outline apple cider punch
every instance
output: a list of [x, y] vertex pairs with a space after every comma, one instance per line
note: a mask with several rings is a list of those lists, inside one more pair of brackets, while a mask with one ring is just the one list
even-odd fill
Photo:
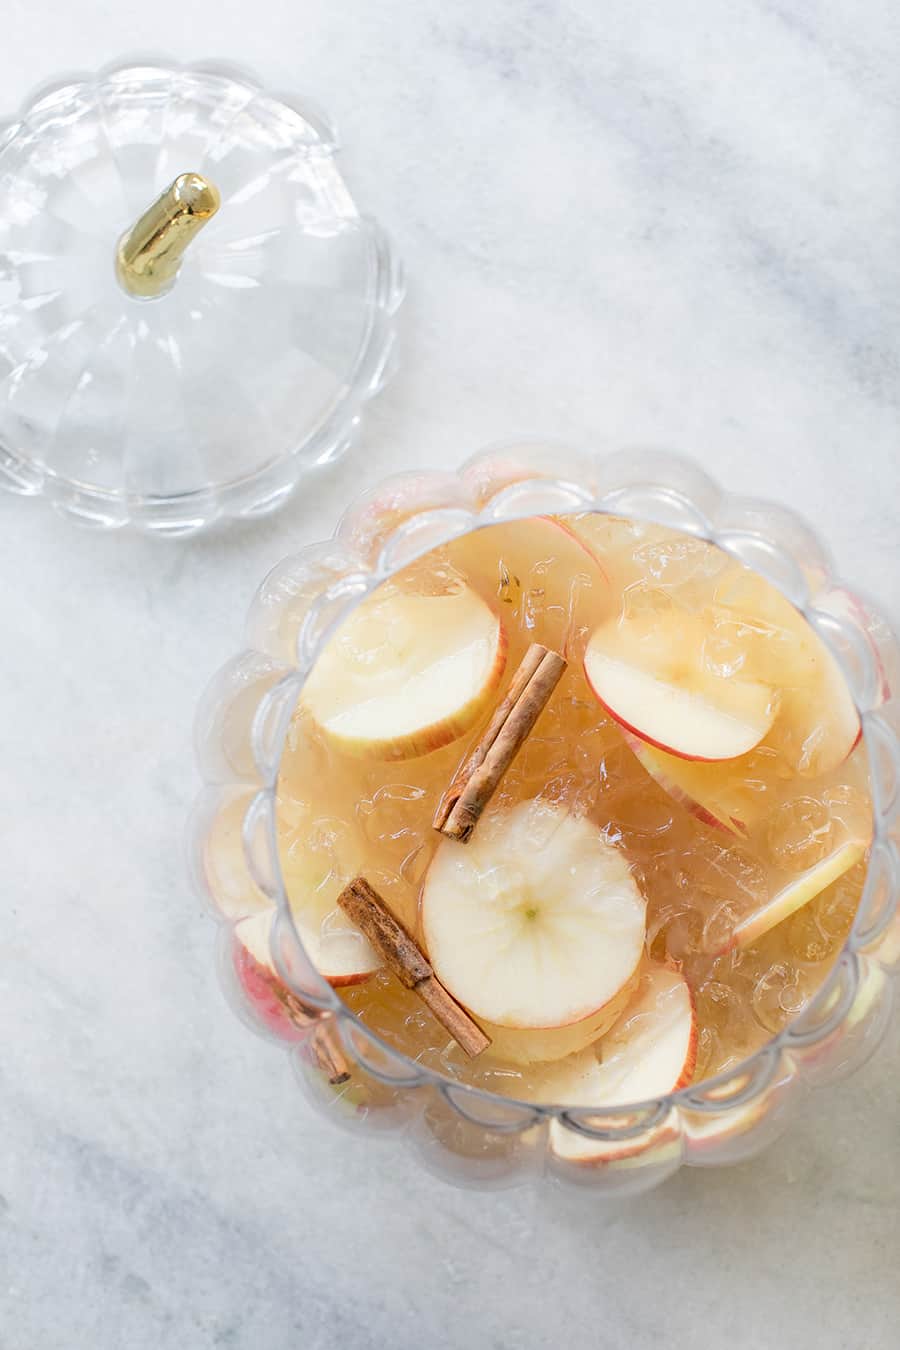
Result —
[[[377, 588], [342, 622], [310, 672], [291, 725], [277, 788], [280, 861], [295, 923], [310, 959], [361, 1021], [399, 1051], [456, 1080], [524, 1101], [611, 1109], [656, 1098], [739, 1064], [800, 1012], [821, 984], [845, 942], [862, 892], [872, 810], [857, 712], [837, 662], [804, 617], [771, 584], [709, 543], [661, 527], [600, 514], [537, 517], [487, 526], [426, 554]], [[239, 975], [259, 999], [278, 981], [268, 955], [269, 913], [241, 920]], [[572, 1149], [601, 1151], [600, 1142], [573, 1137]]]

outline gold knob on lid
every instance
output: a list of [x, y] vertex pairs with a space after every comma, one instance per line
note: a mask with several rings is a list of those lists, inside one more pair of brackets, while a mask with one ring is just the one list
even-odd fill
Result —
[[171, 184], [120, 239], [116, 251], [116, 272], [120, 284], [129, 294], [141, 298], [156, 298], [169, 290], [175, 281], [187, 246], [220, 207], [220, 195], [215, 186], [200, 174], [183, 172]]

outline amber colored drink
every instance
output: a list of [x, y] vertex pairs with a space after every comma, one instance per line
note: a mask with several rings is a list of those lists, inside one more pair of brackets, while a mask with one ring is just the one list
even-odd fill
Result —
[[[693, 1021], [691, 1055], [660, 1091], [704, 1079], [748, 1057], [799, 1012], [819, 987], [847, 936], [862, 890], [871, 817], [865, 762], [847, 693], [832, 659], [798, 613], [770, 585], [711, 545], [656, 526], [592, 515], [497, 524], [464, 537], [417, 560], [367, 601], [369, 620], [357, 622], [337, 661], [353, 666], [347, 713], [337, 675], [316, 701], [314, 684], [295, 714], [279, 781], [279, 844], [288, 896], [312, 955], [358, 1018], [407, 1055], [459, 1080], [521, 1099], [545, 1100], [567, 1082], [559, 1061], [585, 1054], [608, 1066], [621, 1055], [647, 1058], [655, 1013], [646, 998], [648, 971], [664, 971], [686, 982]], [[550, 965], [566, 948], [569, 911], [547, 891], [591, 882], [591, 859], [616, 859], [608, 886], [633, 885], [642, 904], [640, 960], [622, 973], [621, 995], [588, 1043], [548, 1050], [528, 1025], [529, 980], [537, 1003], [567, 976]], [[565, 657], [565, 671], [518, 752], [508, 763], [468, 844], [450, 840], [432, 825], [443, 795], [488, 723], [530, 647], [536, 642]], [[501, 1027], [485, 1052], [470, 1057], [346, 919], [337, 896], [354, 877], [364, 876], [462, 1004], [490, 1030], [508, 1003], [507, 1027], [522, 1031], [510, 1056]], [[479, 661], [498, 624], [501, 634], [479, 690], [475, 655], [442, 651], [434, 666], [410, 671], [431, 629], [428, 605], [404, 609], [397, 598], [430, 601], [435, 615], [446, 598], [471, 595], [483, 604], [470, 641]], [[562, 820], [579, 822], [570, 835], [578, 858], [556, 860], [535, 901], [522, 900], [507, 949], [478, 914], [472, 858], [486, 896], [531, 886]], [[434, 894], [434, 922], [422, 913], [436, 856], [459, 859], [460, 913], [476, 916], [454, 952], [430, 951], [428, 934], [453, 934], [452, 896]], [[532, 869], [524, 845], [511, 875], [508, 852], [490, 853], [502, 824], [523, 807], [548, 838], [536, 841]], [[578, 912], [579, 981], [590, 983], [590, 944], [596, 940], [598, 965], [611, 958], [610, 911], [597, 909], [597, 934], [583, 905]], [[365, 671], [372, 671], [373, 718], [382, 698], [405, 731], [387, 743], [366, 717]], [[453, 623], [466, 638], [468, 618], [445, 605]], [[459, 706], [452, 717], [436, 715], [452, 701], [457, 680]], [[479, 971], [476, 993], [456, 971]], [[540, 910], [545, 927], [525, 931]]]

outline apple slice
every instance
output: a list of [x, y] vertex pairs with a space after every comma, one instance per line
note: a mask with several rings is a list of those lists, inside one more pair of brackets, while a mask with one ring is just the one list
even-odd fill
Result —
[[751, 946], [773, 928], [788, 918], [820, 894], [865, 856], [867, 844], [860, 841], [848, 841], [843, 843], [830, 854], [780, 890], [763, 906], [738, 924], [723, 951]]
[[711, 580], [728, 564], [727, 556], [713, 544], [682, 532], [649, 522], [597, 512], [570, 516], [571, 527], [599, 559], [619, 591], [634, 585], [656, 589], [660, 595], [677, 591], [680, 597], [700, 599], [709, 593]]
[[771, 688], [759, 681], [717, 675], [705, 665], [704, 652], [710, 626], [701, 618], [673, 608], [650, 614], [640, 614], [598, 627], [589, 638], [584, 659], [585, 676], [595, 696], [618, 723], [641, 739], [673, 755], [692, 760], [716, 761], [734, 758], [757, 746], [772, 725], [776, 707]]
[[[535, 1099], [561, 1106], [611, 1110], [661, 1097], [686, 1085], [691, 1080], [696, 1059], [697, 1019], [689, 987], [682, 974], [666, 966], [649, 963], [642, 971], [637, 991], [618, 1020], [601, 1041], [578, 1054], [547, 1067]], [[578, 1163], [597, 1163], [628, 1156], [635, 1146], [627, 1141], [602, 1141], [583, 1136], [558, 1121], [551, 1122], [550, 1145], [557, 1158]]]
[[641, 957], [645, 934], [645, 903], [622, 853], [607, 842], [596, 825], [537, 798], [505, 811], [488, 811], [468, 845], [446, 839], [438, 848], [427, 872], [421, 902], [422, 929], [430, 961], [443, 985], [482, 1023], [494, 1042], [492, 1053], [522, 1063], [558, 1058], [591, 1042], [618, 1014]]
[[359, 789], [334, 763], [325, 770], [313, 752], [307, 723], [296, 721], [285, 753], [279, 785], [278, 816], [278, 850], [283, 881], [297, 931], [310, 959], [322, 975], [335, 987], [359, 983], [381, 968], [382, 962], [363, 935], [352, 925], [337, 904], [338, 895], [349, 880], [363, 871], [369, 859], [365, 841], [353, 813], [341, 815], [341, 803]]
[[363, 982], [382, 967], [382, 961], [363, 934], [351, 924], [347, 917], [336, 905], [336, 896], [345, 882], [331, 876], [319, 891], [299, 891], [296, 885], [296, 871], [288, 867], [285, 871], [285, 882], [298, 935], [309, 958], [325, 979], [336, 988]]
[[524, 1067], [531, 1065], [542, 1065], [578, 1053], [608, 1032], [625, 1010], [638, 987], [636, 969], [620, 990], [592, 1015], [571, 1024], [541, 1029], [507, 1027], [482, 1018], [480, 1024], [491, 1039], [491, 1047], [484, 1057]]
[[690, 1110], [683, 1112], [683, 1127], [686, 1157], [690, 1166], [703, 1167], [730, 1165], [752, 1157], [782, 1133], [785, 1122], [785, 1105], [791, 1098], [790, 1090], [785, 1091], [785, 1083], [791, 1080], [782, 1076], [758, 1097], [722, 1113]]
[[861, 739], [861, 724], [846, 681], [834, 657], [810, 630], [809, 660], [803, 664], [817, 672], [812, 677], [805, 670], [798, 674], [796, 686], [782, 688], [780, 714], [775, 729], [774, 743], [780, 746], [800, 773], [812, 777], [831, 771], [845, 761]]
[[607, 574], [597, 557], [563, 520], [548, 515], [489, 525], [448, 544], [448, 556], [490, 605], [498, 607], [511, 628], [519, 627], [526, 640], [536, 639], [571, 659], [573, 642], [577, 641], [577, 614], [588, 614], [592, 624], [608, 615], [611, 595]]
[[240, 921], [233, 928], [231, 955], [236, 975], [261, 1024], [280, 1039], [299, 1042], [305, 1039], [308, 1020], [300, 1006], [275, 969], [270, 952], [270, 936], [275, 914], [274, 907]]
[[644, 768], [672, 799], [678, 802], [703, 823], [746, 838], [762, 808], [754, 803], [751, 792], [731, 762], [716, 764], [691, 761], [669, 754], [623, 730], [624, 740]]
[[461, 585], [444, 593], [429, 595], [405, 593], [389, 581], [362, 603], [341, 626], [317, 661], [304, 687], [301, 702], [335, 747], [348, 754], [382, 760], [404, 759], [427, 754], [464, 734], [482, 713], [502, 678], [506, 657], [506, 637], [500, 618], [469, 586]]
[[305, 1045], [305, 1056], [325, 1077], [333, 1089], [347, 1082], [351, 1075], [347, 1060], [333, 1042], [320, 1036], [321, 1024], [317, 1025], [317, 1014], [308, 1012], [278, 974], [271, 956], [270, 939], [275, 910], [271, 909], [238, 922], [232, 932], [232, 959], [235, 972], [259, 1025], [280, 1040]]
[[848, 684], [835, 658], [804, 617], [770, 582], [744, 566], [735, 565], [717, 585], [715, 605], [711, 607], [710, 618], [718, 635], [727, 641], [731, 634], [746, 652], [744, 671], [778, 689], [780, 709], [769, 742], [784, 753], [795, 769], [806, 776], [817, 776], [836, 768], [846, 760], [861, 736], [861, 726]]
[[891, 685], [879, 639], [883, 634], [883, 625], [869, 613], [865, 605], [857, 596], [841, 587], [831, 589], [826, 595], [816, 597], [816, 607], [850, 624], [852, 628], [863, 633], [875, 667], [878, 684], [878, 704], [889, 703], [891, 696]]

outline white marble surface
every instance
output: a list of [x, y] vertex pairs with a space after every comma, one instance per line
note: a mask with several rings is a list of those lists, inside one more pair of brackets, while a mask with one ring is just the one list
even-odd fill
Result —
[[278, 1051], [254, 1039], [223, 1006], [213, 967], [213, 929], [185, 884], [178, 838], [195, 785], [189, 742], [193, 705], [209, 673], [238, 646], [243, 611], [259, 578], [289, 548], [330, 531], [348, 494], [393, 468], [458, 461], [479, 444], [523, 430], [599, 444], [644, 440], [690, 449], [735, 488], [782, 496], [826, 532], [846, 573], [898, 612], [900, 271], [900, 16], [891, 0], [604, 0], [380, 0], [271, 0], [111, 5], [101, 0], [6, 0], [0, 45], [0, 91], [9, 108], [55, 70], [97, 65], [139, 47], [244, 59], [275, 85], [308, 92], [332, 112], [345, 134], [344, 168], [361, 196], [392, 229], [412, 277], [403, 320], [403, 372], [371, 414], [357, 454], [275, 521], [176, 546], [76, 532], [35, 503], [0, 499], [0, 688], [5, 934], [0, 972], [0, 1346], [7, 1350], [395, 1347], [732, 1347], [736, 1350], [887, 1350], [900, 1336], [900, 1035], [850, 1083], [819, 1098], [791, 1135], [758, 1161], [729, 1172], [682, 1174], [659, 1191], [612, 1212], [567, 1192], [457, 1193], [409, 1167], [401, 1151], [356, 1144], [308, 1112]]

